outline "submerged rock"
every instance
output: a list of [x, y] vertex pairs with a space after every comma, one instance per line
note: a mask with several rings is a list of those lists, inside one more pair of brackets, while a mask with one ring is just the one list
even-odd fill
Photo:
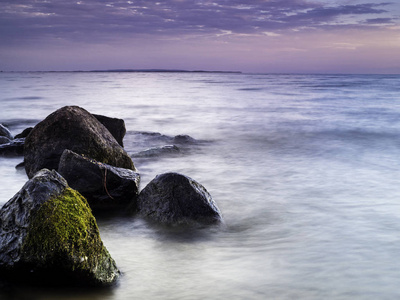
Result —
[[6, 137], [11, 140], [13, 139], [13, 137], [9, 129], [3, 125], [1, 123], [0, 125], [0, 136], [2, 136]]
[[130, 206], [135, 206], [138, 194], [138, 189], [140, 178], [139, 174], [132, 170], [114, 167], [77, 154], [69, 150], [65, 150], [61, 157], [58, 172], [67, 180], [70, 187], [80, 192], [88, 201], [91, 208], [95, 210], [103, 210], [118, 209]]
[[24, 170], [25, 168], [25, 164], [23, 160], [22, 162], [18, 163], [15, 167], [15, 169], [20, 170]]
[[126, 133], [126, 129], [124, 120], [123, 119], [113, 118], [101, 115], [93, 114], [94, 117], [107, 128], [119, 144], [123, 147], [123, 139]]
[[211, 196], [203, 186], [194, 180], [184, 175], [176, 173], [166, 173], [156, 176], [140, 193], [138, 199], [138, 211], [140, 215], [158, 222], [168, 224], [185, 224], [197, 223], [206, 224], [217, 223], [223, 220], [219, 209]]
[[25, 168], [29, 179], [39, 170], [43, 168], [53, 169], [57, 169], [61, 155], [65, 149], [69, 149], [75, 152], [92, 158], [103, 163], [118, 167], [135, 170], [134, 164], [129, 156], [126, 152], [118, 143], [108, 130], [92, 115], [82, 108], [75, 106], [66, 106], [49, 115], [46, 119], [37, 124], [25, 140], [25, 148], [24, 152], [25, 160]]
[[86, 200], [77, 192], [68, 187], [67, 183], [57, 172], [44, 169], [40, 171], [30, 180], [23, 187], [20, 191], [1, 208], [0, 213], [0, 276], [8, 280], [49, 285], [88, 285], [101, 286], [113, 284], [119, 276], [119, 272], [114, 261], [102, 243], [97, 225]]
[[179, 144], [193, 144], [198, 142], [197, 140], [193, 138], [188, 135], [178, 135], [173, 138], [173, 142]]
[[12, 157], [19, 156], [23, 156], [24, 154], [24, 149], [25, 139], [23, 138], [18, 138], [16, 139], [10, 141], [10, 142], [3, 144], [0, 145], [0, 156]]
[[176, 154], [180, 152], [180, 150], [177, 146], [173, 145], [166, 145], [164, 146], [158, 147], [154, 147], [132, 154], [132, 157], [136, 158], [151, 157], [163, 155]]

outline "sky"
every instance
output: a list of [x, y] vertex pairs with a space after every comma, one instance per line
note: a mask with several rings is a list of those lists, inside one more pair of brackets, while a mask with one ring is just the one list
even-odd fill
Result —
[[116, 0], [112, 1], [94, 0], [67, 1], [63, 0], [0, 0], [0, 71], [58, 71], [112, 69], [167, 69], [235, 71], [263, 73], [361, 73], [400, 74], [400, 1], [374, 2], [370, 0], [224, 0], [161, 0], [157, 1], [133, 0]]

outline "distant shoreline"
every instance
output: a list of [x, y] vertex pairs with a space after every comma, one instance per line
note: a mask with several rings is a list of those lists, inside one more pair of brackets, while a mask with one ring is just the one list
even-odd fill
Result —
[[133, 72], [133, 73], [137, 72], [162, 73], [243, 73], [240, 71], [216, 71], [198, 70], [194, 70], [164, 69], [111, 69], [109, 70], [100, 70], [80, 71], [73, 71], [76, 72], [126, 72], [128, 73]]
[[212, 73], [225, 74], [223, 73], [230, 74], [242, 74], [242, 71], [215, 71], [193, 70], [195, 71], [187, 70], [178, 70], [158, 69], [113, 69], [109, 70], [91, 70], [85, 71], [81, 70], [67, 71], [4, 71], [0, 70], [0, 73]]
[[29, 71], [6, 71], [0, 70], [0, 73], [219, 73], [240, 74], [243, 72], [239, 71], [218, 71], [196, 70], [162, 69], [112, 69], [108, 70], [75, 70], [69, 71], [65, 70], [57, 71], [47, 71], [43, 70]]

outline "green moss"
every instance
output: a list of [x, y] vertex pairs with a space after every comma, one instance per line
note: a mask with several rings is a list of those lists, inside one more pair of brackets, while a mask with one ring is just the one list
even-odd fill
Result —
[[95, 270], [99, 260], [104, 261], [104, 255], [109, 256], [108, 252], [105, 248], [100, 238], [98, 227], [85, 198], [74, 190], [67, 188], [60, 196], [50, 199], [43, 204], [32, 218], [26, 239], [22, 248], [22, 256], [24, 260], [39, 266], [47, 267], [51, 266], [56, 267], [65, 267], [70, 270]]

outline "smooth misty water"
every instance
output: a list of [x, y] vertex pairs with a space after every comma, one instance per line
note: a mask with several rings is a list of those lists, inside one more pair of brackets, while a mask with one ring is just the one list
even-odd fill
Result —
[[[199, 142], [183, 144], [179, 154], [133, 159], [142, 176], [141, 189], [158, 174], [169, 171], [176, 171], [194, 178], [206, 187], [222, 210], [225, 222], [224, 226], [189, 230], [154, 227], [139, 219], [127, 217], [98, 218], [102, 239], [123, 273], [117, 286], [111, 289], [96, 291], [52, 289], [18, 288], [8, 291], [7, 295], [32, 299], [355, 299], [394, 299], [400, 297], [398, 279], [400, 275], [400, 175], [399, 168], [400, 146], [400, 76], [206, 74], [180, 73], [0, 73], [0, 122], [8, 125], [14, 134], [37, 123], [55, 110], [65, 105], [79, 105], [93, 113], [123, 118], [128, 131], [125, 140], [125, 148], [131, 155], [147, 148], [169, 144], [173, 136], [184, 134], [195, 138]], [[24, 173], [13, 168], [22, 158], [0, 158], [1, 183], [0, 204], [4, 204], [20, 189], [27, 179]]]

